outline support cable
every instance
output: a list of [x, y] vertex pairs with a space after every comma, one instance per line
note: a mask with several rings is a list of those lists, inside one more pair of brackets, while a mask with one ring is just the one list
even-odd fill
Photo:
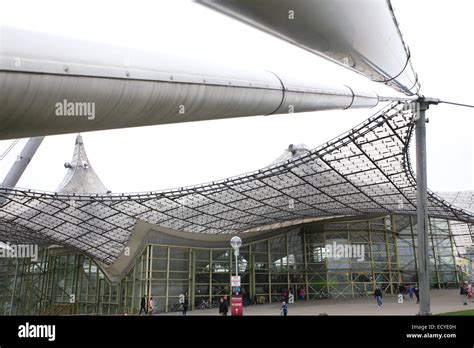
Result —
[[18, 143], [20, 139], [15, 139], [4, 152], [4, 153], [0, 155], [0, 160], [3, 160], [15, 146]]

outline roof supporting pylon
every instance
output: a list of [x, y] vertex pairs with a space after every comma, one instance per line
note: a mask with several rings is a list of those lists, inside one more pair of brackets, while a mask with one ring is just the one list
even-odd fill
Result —
[[419, 315], [431, 315], [430, 306], [430, 272], [429, 255], [428, 228], [429, 224], [428, 207], [427, 176], [427, 167], [426, 160], [427, 156], [426, 141], [426, 125], [427, 121], [425, 113], [431, 104], [438, 104], [439, 100], [420, 97], [418, 101], [418, 109], [415, 117], [416, 153], [417, 211], [418, 265], [418, 273], [420, 300], [419, 309]]
[[29, 139], [19, 155], [2, 182], [1, 186], [8, 187], [15, 187], [24, 172], [44, 139], [44, 137], [35, 137]]

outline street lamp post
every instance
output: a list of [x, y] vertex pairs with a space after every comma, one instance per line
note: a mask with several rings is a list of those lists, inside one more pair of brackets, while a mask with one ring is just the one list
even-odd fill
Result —
[[232, 291], [231, 304], [231, 310], [232, 316], [243, 316], [243, 296], [239, 295], [241, 291], [240, 290], [241, 283], [240, 282], [240, 278], [238, 275], [238, 263], [239, 249], [242, 245], [242, 241], [240, 237], [234, 235], [230, 241], [231, 246], [234, 250], [235, 260], [235, 277], [231, 277], [231, 287]]
[[238, 276], [238, 264], [239, 248], [241, 247], [242, 243], [241, 237], [235, 236], [231, 238], [230, 242], [231, 246], [234, 250], [235, 260], [235, 275]]

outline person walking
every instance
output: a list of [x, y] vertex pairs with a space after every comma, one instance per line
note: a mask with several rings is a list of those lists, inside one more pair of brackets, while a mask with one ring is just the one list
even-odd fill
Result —
[[467, 305], [468, 293], [469, 288], [468, 287], [468, 282], [466, 281], [461, 285], [460, 290], [460, 295], [463, 302], [463, 305]]
[[409, 297], [412, 301], [413, 298], [414, 292], [414, 287], [410, 285], [408, 289]]
[[225, 311], [225, 316], [229, 315], [228, 314], [229, 306], [229, 302], [227, 296], [228, 295], [224, 295]]
[[305, 300], [305, 294], [306, 296], [305, 288], [303, 287], [301, 287], [299, 293], [300, 300]]
[[249, 305], [250, 305], [250, 301], [249, 296], [245, 287], [242, 287], [242, 294], [243, 306], [245, 307]]
[[285, 302], [288, 303], [289, 297], [289, 290], [287, 289], [285, 289], [283, 293], [283, 297]]
[[382, 296], [382, 292], [380, 288], [381, 287], [376, 287], [376, 288], [374, 292], [374, 296], [377, 302], [377, 306], [378, 308], [382, 308], [383, 307]]
[[146, 305], [147, 304], [146, 297], [144, 294], [141, 299], [140, 306], [139, 316], [140, 314], [141, 316], [142, 310], [143, 310], [146, 315], [148, 313]]
[[228, 306], [226, 297], [225, 295], [222, 299], [221, 297], [221, 302], [219, 306], [219, 315], [222, 316], [227, 316], [228, 310]]
[[281, 315], [283, 316], [287, 316], [288, 312], [288, 306], [287, 302], [283, 302], [281, 308]]
[[401, 282], [399, 285], [399, 294], [401, 294], [403, 299], [405, 298], [404, 295], [404, 286]]
[[468, 299], [473, 297], [472, 285], [470, 284], [469, 283], [467, 291], [467, 295]]
[[148, 302], [148, 314], [151, 315], [152, 315], [153, 311], [153, 299], [150, 295]]
[[183, 308], [182, 314], [185, 315], [187, 314], [189, 303], [187, 293], [184, 295]]

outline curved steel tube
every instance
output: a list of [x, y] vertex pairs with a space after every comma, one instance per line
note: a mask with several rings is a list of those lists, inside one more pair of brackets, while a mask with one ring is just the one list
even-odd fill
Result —
[[407, 95], [416, 95], [420, 88], [417, 75], [412, 67], [409, 51], [402, 38], [390, 1], [309, 0], [197, 0], [195, 1], [237, 19], [297, 46], [319, 55], [366, 76], [374, 81], [384, 83]]

